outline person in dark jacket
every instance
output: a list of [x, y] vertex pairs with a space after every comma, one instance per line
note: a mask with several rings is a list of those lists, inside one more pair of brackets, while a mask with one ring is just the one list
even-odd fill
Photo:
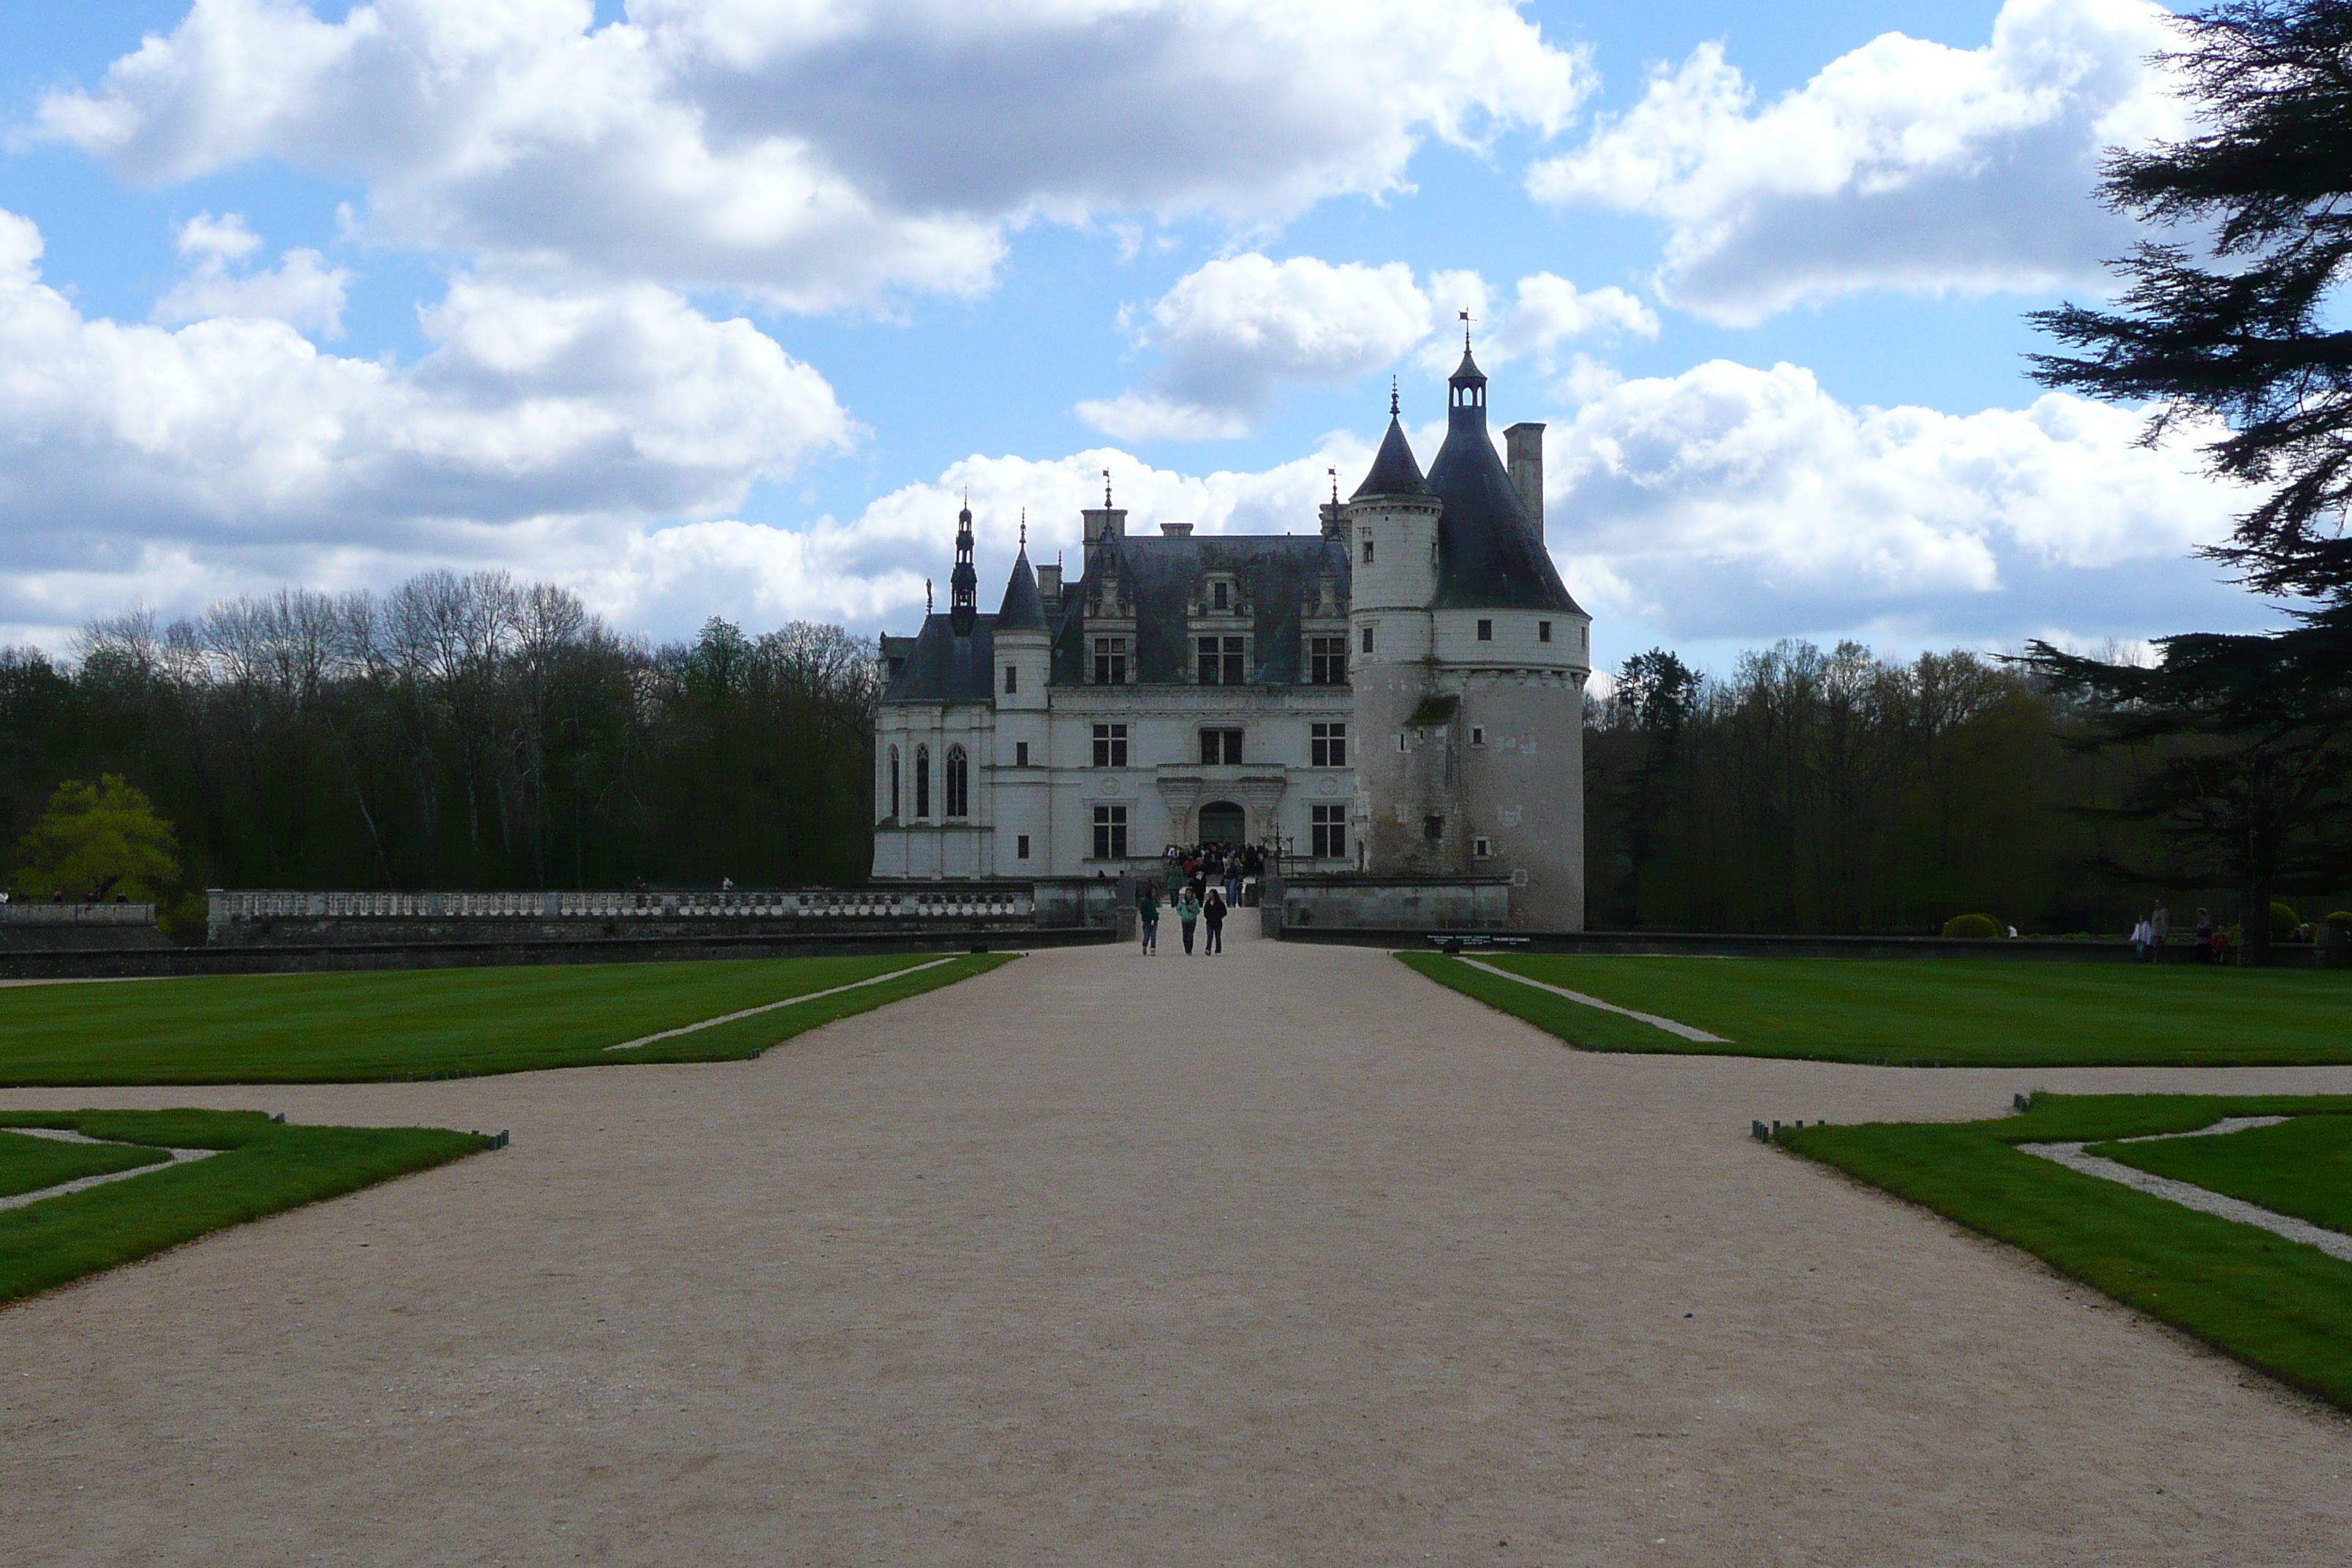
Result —
[[1207, 894], [1201, 916], [1206, 927], [1203, 954], [1222, 954], [1222, 927], [1229, 907], [1220, 889], [1212, 886]]

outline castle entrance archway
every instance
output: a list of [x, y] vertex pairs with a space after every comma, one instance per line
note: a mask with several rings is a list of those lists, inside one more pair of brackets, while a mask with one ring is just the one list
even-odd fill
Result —
[[1245, 815], [1242, 806], [1230, 801], [1213, 801], [1202, 805], [1199, 815], [1200, 842], [1238, 845], [1245, 841]]

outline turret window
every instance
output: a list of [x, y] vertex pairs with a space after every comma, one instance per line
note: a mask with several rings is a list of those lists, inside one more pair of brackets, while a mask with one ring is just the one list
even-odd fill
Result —
[[1423, 817], [1423, 836], [1425, 840], [1432, 842], [1443, 841], [1444, 834], [1444, 816], [1436, 815], [1430, 815]]
[[1374, 627], [1368, 624], [1360, 629], [1360, 653], [1367, 655], [1372, 654], [1374, 648]]
[[1538, 639], [1539, 643], [1549, 644], [1552, 640], [1552, 623], [1547, 620], [1538, 622]]
[[1476, 640], [1483, 642], [1491, 642], [1493, 638], [1493, 620], [1481, 618], [1476, 623]]
[[946, 817], [961, 818], [969, 816], [969, 800], [968, 796], [969, 769], [968, 756], [963, 747], [957, 745], [949, 752], [946, 763]]
[[1015, 742], [1015, 766], [1024, 768], [1030, 765], [1030, 743], [1024, 741]]
[[1368, 531], [1361, 538], [1361, 560], [1364, 564], [1373, 564], [1375, 561], [1375, 543], [1372, 534]]
[[1006, 665], [1003, 673], [1003, 692], [1007, 695], [1018, 694], [1017, 665]]

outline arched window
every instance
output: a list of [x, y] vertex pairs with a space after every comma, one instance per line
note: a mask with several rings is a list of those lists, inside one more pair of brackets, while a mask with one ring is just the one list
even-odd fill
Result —
[[930, 814], [930, 760], [927, 746], [919, 746], [916, 751], [914, 784], [915, 801], [915, 816], [918, 820], [927, 819]]
[[900, 761], [898, 750], [894, 744], [887, 751], [887, 784], [888, 816], [895, 820], [900, 813]]
[[963, 746], [957, 745], [950, 748], [946, 763], [946, 817], [961, 818], [969, 816], [968, 784], [968, 757]]

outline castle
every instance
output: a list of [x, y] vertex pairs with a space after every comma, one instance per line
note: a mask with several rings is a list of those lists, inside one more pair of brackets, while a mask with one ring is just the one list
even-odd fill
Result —
[[1023, 545], [995, 615], [978, 613], [971, 510], [961, 512], [949, 611], [928, 615], [917, 636], [881, 639], [887, 685], [877, 714], [875, 877], [879, 879], [1114, 877], [1157, 861], [1166, 844], [1276, 844], [1287, 868], [1381, 879], [1507, 878], [1512, 926], [1580, 930], [1584, 915], [1581, 693], [1590, 670], [1590, 618], [1568, 594], [1543, 542], [1541, 424], [1509, 427], [1507, 468], [1487, 435], [1486, 381], [1466, 347], [1449, 385], [1449, 431], [1425, 477], [1399, 423], [1397, 403], [1371, 468], [1349, 500], [1324, 505], [1316, 534], [1193, 537], [1188, 523], [1134, 537], [1110, 498], [1084, 512], [1082, 575], [1066, 584], [1058, 565], [1034, 569]]

